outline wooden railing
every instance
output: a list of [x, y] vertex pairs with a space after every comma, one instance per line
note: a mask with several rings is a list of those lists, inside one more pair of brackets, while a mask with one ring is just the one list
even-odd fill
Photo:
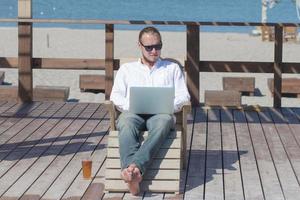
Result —
[[[187, 75], [187, 83], [191, 96], [193, 106], [199, 105], [199, 80], [199, 72], [243, 72], [248, 73], [252, 72], [259, 73], [274, 73], [274, 96], [273, 107], [281, 107], [281, 94], [282, 73], [300, 73], [300, 63], [282, 63], [283, 26], [300, 26], [300, 24], [286, 23], [262, 23], [240, 22], [201, 22], [179, 21], [122, 21], [104, 20], [52, 19], [32, 19], [27, 10], [22, 14], [19, 8], [19, 16], [23, 16], [16, 19], [0, 19], [0, 22], [11, 22], [18, 23], [18, 40], [19, 38], [18, 58], [8, 58], [0, 57], [0, 67], [17, 67], [19, 70], [19, 94], [20, 100], [26, 102], [32, 100], [32, 68], [51, 69], [94, 69], [105, 70], [105, 96], [108, 100], [112, 87], [114, 70], [118, 69], [119, 64], [119, 60], [114, 58], [114, 24], [133, 25], [175, 25], [186, 26], [186, 32], [187, 40], [185, 68]], [[274, 57], [274, 62], [243, 62], [213, 61], [200, 61], [200, 27], [204, 25], [207, 26], [271, 26], [275, 28]], [[93, 24], [105, 24], [105, 59], [67, 59], [45, 58], [32, 58], [32, 23], [40, 23]], [[25, 0], [19, 0], [19, 7], [21, 2]]]

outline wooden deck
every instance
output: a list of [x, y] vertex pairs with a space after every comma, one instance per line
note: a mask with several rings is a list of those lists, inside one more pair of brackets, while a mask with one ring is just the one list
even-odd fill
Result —
[[[287, 199], [299, 199], [300, 193], [300, 108], [267, 109], [261, 112], [235, 110], [213, 109], [206, 110], [202, 108], [196, 108], [190, 118], [188, 128], [188, 171], [183, 171], [181, 184], [182, 194], [177, 195], [164, 193], [144, 193], [135, 199], [227, 199], [251, 199], [255, 200], [262, 199], [278, 200]], [[13, 102], [0, 102], [0, 193], [1, 199], [19, 199], [26, 200], [45, 199], [49, 200], [56, 199], [131, 199], [131, 195], [127, 193], [103, 193], [106, 152], [107, 136], [109, 128], [109, 120], [106, 109], [100, 104], [35, 102], [31, 104], [17, 104]], [[81, 170], [81, 160], [89, 156], [93, 159], [92, 180], [83, 180]]]

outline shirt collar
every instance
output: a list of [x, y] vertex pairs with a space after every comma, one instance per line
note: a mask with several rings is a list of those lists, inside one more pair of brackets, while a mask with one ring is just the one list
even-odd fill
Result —
[[[161, 58], [158, 58], [158, 59], [155, 63], [151, 70], [151, 71], [159, 67], [161, 62]], [[149, 70], [149, 67], [142, 63], [142, 59], [140, 58], [139, 57], [138, 61], [141, 65], [146, 66]]]

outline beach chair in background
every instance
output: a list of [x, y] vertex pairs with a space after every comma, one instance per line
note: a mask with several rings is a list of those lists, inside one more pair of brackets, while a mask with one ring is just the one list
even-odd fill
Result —
[[36, 101], [59, 101], [66, 102], [68, 99], [70, 91], [70, 89], [69, 87], [61, 86], [50, 86], [38, 85], [33, 88], [33, 100]]
[[262, 41], [274, 41], [275, 35], [274, 27], [266, 26], [261, 26], [261, 31]]
[[298, 29], [297, 27], [284, 27], [284, 41], [291, 41], [295, 42], [297, 41]]
[[[295, 42], [297, 41], [298, 29], [297, 27], [284, 27], [283, 30], [283, 41], [288, 42], [286, 41], [291, 41]], [[261, 26], [261, 31], [262, 41], [274, 41], [275, 39], [275, 32], [274, 27], [266, 26]]]
[[[141, 183], [141, 191], [160, 192], [169, 192], [180, 193], [180, 180], [181, 170], [186, 167], [186, 154], [187, 120], [188, 113], [191, 113], [191, 103], [186, 103], [180, 112], [176, 113], [176, 130], [170, 133], [164, 144], [160, 148], [158, 153], [154, 156], [152, 164], [147, 170]], [[115, 121], [120, 113], [120, 112], [116, 110], [114, 104], [110, 101], [106, 101], [105, 103], [108, 109], [110, 116], [110, 125], [111, 129], [108, 138], [105, 180], [105, 192], [126, 192], [128, 191], [126, 183], [120, 178], [120, 172], [121, 172], [119, 151], [118, 136], [118, 132], [115, 127]], [[144, 141], [147, 137], [147, 130], [142, 134], [141, 141]]]
[[81, 92], [83, 92], [89, 90], [97, 90], [101, 92], [105, 92], [105, 75], [87, 74], [81, 74], [79, 78], [79, 85]]

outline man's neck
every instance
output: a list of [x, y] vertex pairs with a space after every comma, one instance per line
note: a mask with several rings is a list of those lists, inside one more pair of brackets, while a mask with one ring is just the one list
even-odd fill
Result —
[[151, 70], [155, 64], [155, 62], [151, 62], [145, 61], [142, 57], [141, 60], [142, 64], [147, 65]]

